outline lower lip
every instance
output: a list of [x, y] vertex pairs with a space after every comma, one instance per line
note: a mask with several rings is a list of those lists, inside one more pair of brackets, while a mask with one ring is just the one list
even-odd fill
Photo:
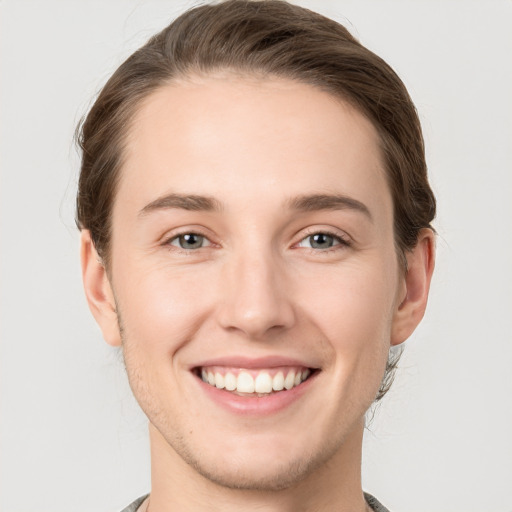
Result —
[[201, 388], [214, 403], [235, 414], [248, 415], [270, 415], [283, 410], [290, 406], [302, 397], [310, 388], [319, 373], [313, 373], [308, 379], [292, 389], [280, 391], [263, 396], [241, 396], [225, 390], [217, 388], [202, 381], [199, 377], [194, 377]]

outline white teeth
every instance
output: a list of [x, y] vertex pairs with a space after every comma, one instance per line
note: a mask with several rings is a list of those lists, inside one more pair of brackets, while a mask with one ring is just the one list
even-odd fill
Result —
[[215, 372], [204, 369], [201, 369], [201, 377], [203, 381], [219, 389], [225, 389], [228, 391], [237, 391], [241, 393], [247, 393], [268, 394], [276, 391], [289, 390], [305, 381], [310, 376], [311, 372], [308, 368], [301, 371], [290, 370], [285, 376], [283, 371], [278, 371], [272, 379], [268, 371], [260, 371], [255, 378], [247, 371], [241, 371], [237, 376], [230, 372], [223, 374], [219, 371]]
[[225, 389], [229, 391], [234, 391], [237, 387], [237, 379], [232, 373], [228, 372], [225, 377], [224, 379]]
[[284, 376], [282, 372], [278, 372], [274, 377], [272, 383], [272, 389], [275, 391], [280, 391], [284, 389]]
[[217, 372], [215, 374], [215, 386], [220, 389], [223, 389], [225, 386], [225, 381], [224, 376]]
[[295, 377], [295, 373], [294, 371], [290, 371], [287, 375], [285, 379], [284, 384], [285, 389], [290, 390], [294, 385]]
[[269, 393], [272, 391], [272, 387], [273, 383], [272, 379], [268, 373], [261, 373], [256, 377], [254, 386], [255, 388], [255, 392], [260, 393]]
[[243, 371], [238, 375], [237, 382], [237, 392], [252, 393], [255, 391], [255, 385], [253, 377], [248, 373]]

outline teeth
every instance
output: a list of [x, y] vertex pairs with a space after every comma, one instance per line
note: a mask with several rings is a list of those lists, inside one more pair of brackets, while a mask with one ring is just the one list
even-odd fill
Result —
[[280, 391], [284, 389], [289, 390], [305, 381], [311, 374], [310, 369], [298, 370], [289, 370], [285, 377], [285, 372], [279, 371], [272, 377], [268, 371], [259, 371], [255, 377], [248, 371], [241, 370], [237, 375], [230, 371], [224, 374], [220, 371], [207, 370], [203, 368], [201, 371], [201, 377], [203, 381], [219, 389], [225, 389], [228, 391], [233, 391], [250, 394], [252, 393], [260, 395]]
[[237, 391], [245, 393], [253, 393], [255, 390], [255, 385], [253, 377], [248, 373], [243, 371], [238, 375], [237, 382]]
[[229, 391], [233, 391], [236, 390], [237, 386], [237, 379], [231, 372], [227, 373], [224, 380], [225, 388], [225, 389]]
[[260, 393], [269, 393], [272, 391], [273, 383], [272, 379], [268, 373], [260, 373], [256, 378], [254, 388], [255, 388], [255, 392]]
[[272, 383], [272, 389], [275, 391], [280, 391], [284, 389], [284, 380], [285, 382], [284, 376], [282, 372], [278, 372], [274, 377]]
[[218, 372], [216, 372], [215, 375], [215, 386], [220, 389], [223, 389], [225, 386], [225, 380], [223, 375]]
[[287, 374], [287, 375], [284, 381], [284, 385], [285, 389], [289, 390], [294, 386], [295, 378], [295, 372], [291, 371]]

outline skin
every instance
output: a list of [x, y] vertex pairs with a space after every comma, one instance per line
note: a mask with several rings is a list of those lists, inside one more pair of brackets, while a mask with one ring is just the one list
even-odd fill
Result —
[[[97, 256], [87, 230], [82, 233], [83, 276], [88, 302], [108, 344], [123, 347], [129, 380], [137, 400], [149, 419], [152, 456], [152, 486], [149, 510], [259, 510], [280, 511], [317, 510], [366, 511], [361, 488], [360, 466], [364, 414], [374, 399], [382, 379], [390, 346], [404, 342], [424, 315], [434, 260], [434, 239], [431, 230], [421, 230], [417, 246], [407, 254], [407, 276], [400, 269], [394, 243], [392, 198], [386, 183], [377, 134], [372, 124], [351, 106], [318, 89], [291, 80], [233, 76], [220, 73], [167, 85], [144, 100], [130, 129], [125, 162], [113, 209], [112, 264], [108, 274]], [[318, 370], [298, 399], [270, 414], [237, 414], [212, 400], [191, 368], [203, 362], [230, 356], [252, 358], [275, 356], [297, 359]], [[349, 197], [365, 207], [324, 208], [316, 200], [307, 210], [294, 208], [292, 199], [314, 194]], [[187, 210], [157, 201], [169, 194], [213, 197], [218, 210]], [[199, 249], [181, 248], [178, 234], [198, 233], [206, 237]], [[312, 246], [314, 233], [331, 233], [322, 246]]]

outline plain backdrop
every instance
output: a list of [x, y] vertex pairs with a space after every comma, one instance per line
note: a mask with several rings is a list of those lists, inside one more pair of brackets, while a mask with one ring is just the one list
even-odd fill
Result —
[[[438, 260], [427, 315], [407, 346], [394, 387], [371, 421], [364, 444], [363, 485], [394, 512], [511, 512], [512, 504], [512, 1], [434, 1], [299, 1], [345, 24], [362, 42], [389, 62], [404, 80], [416, 104], [423, 123], [432, 185], [438, 197]], [[86, 305], [81, 286], [77, 232], [74, 226], [74, 199], [79, 161], [72, 142], [74, 127], [112, 71], [146, 39], [195, 2], [135, 0], [112, 1], [0, 0], [1, 72], [1, 277], [1, 475], [0, 512], [118, 512], [133, 499], [149, 490], [149, 463], [146, 421], [130, 394], [119, 354], [104, 343]]]

